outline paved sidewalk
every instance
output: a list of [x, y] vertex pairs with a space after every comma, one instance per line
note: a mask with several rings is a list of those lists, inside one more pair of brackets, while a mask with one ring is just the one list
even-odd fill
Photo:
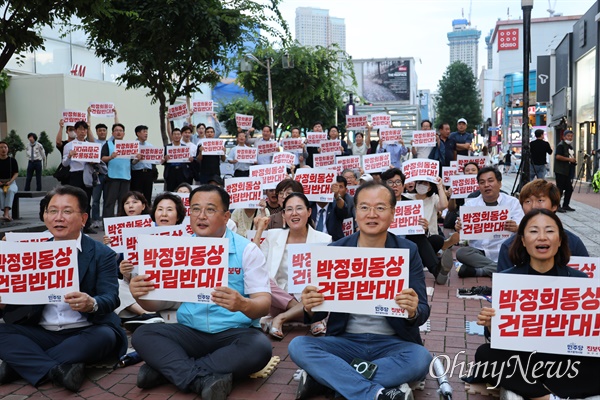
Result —
[[[470, 362], [476, 349], [484, 340], [482, 336], [468, 335], [465, 330], [466, 321], [475, 321], [481, 307], [490, 303], [479, 300], [467, 300], [456, 298], [457, 288], [491, 284], [491, 278], [476, 278], [460, 279], [453, 270], [448, 285], [435, 285], [432, 275], [426, 274], [426, 283], [433, 291], [429, 298], [431, 308], [430, 331], [422, 334], [425, 346], [433, 353], [446, 355], [452, 360], [456, 360], [452, 375], [449, 380], [453, 390], [453, 400], [475, 400], [492, 399], [488, 396], [468, 394], [458, 376], [460, 372], [460, 362]], [[11, 384], [0, 386], [0, 398], [11, 400], [32, 399], [63, 399], [67, 398], [104, 399], [192, 399], [200, 397], [192, 394], [181, 393], [173, 385], [166, 385], [150, 390], [141, 390], [135, 386], [136, 377], [140, 364], [113, 371], [107, 368], [87, 368], [88, 378], [79, 393], [75, 394], [48, 384], [44, 385], [37, 389], [21, 381]], [[306, 327], [284, 327], [285, 336], [282, 341], [272, 340], [273, 354], [280, 357], [281, 361], [272, 375], [265, 379], [246, 379], [236, 383], [230, 399], [248, 400], [253, 399], [270, 400], [274, 399], [281, 400], [293, 399], [297, 385], [292, 376], [298, 367], [288, 357], [287, 346], [293, 337], [310, 334]], [[559, 215], [566, 228], [577, 234], [583, 240], [591, 255], [600, 257], [600, 194], [592, 194], [587, 202], [579, 201], [576, 193], [573, 197], [572, 206], [578, 211]], [[22, 199], [22, 209], [23, 220], [16, 221], [22, 226], [35, 226], [38, 212], [36, 199]], [[415, 398], [419, 400], [439, 398], [437, 381], [428, 375], [424, 390], [414, 390]], [[504, 176], [503, 190], [510, 193], [514, 180], [514, 174]], [[99, 240], [101, 234], [91, 236]], [[0, 226], [0, 232], [7, 231]]]

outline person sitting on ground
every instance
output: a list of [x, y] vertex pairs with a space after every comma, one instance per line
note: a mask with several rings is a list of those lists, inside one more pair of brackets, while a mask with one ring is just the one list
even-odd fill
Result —
[[[464, 207], [475, 206], [495, 207], [493, 206], [508, 207], [511, 220], [505, 221], [505, 231], [516, 232], [519, 223], [523, 216], [523, 211], [517, 199], [500, 192], [502, 181], [502, 174], [494, 167], [484, 167], [478, 173], [477, 178], [481, 194], [477, 197], [467, 200]], [[505, 239], [493, 239], [470, 240], [468, 245], [457, 250], [456, 257], [462, 265], [458, 271], [458, 277], [491, 276], [497, 269], [497, 264], [500, 248]], [[442, 268], [449, 270], [447, 263], [451, 263], [453, 259], [442, 257]], [[460, 231], [462, 227], [461, 220], [456, 221], [456, 230]]]
[[[123, 324], [128, 330], [133, 331], [139, 324], [156, 323], [161, 323], [165, 321], [158, 313], [151, 313], [143, 309], [133, 298], [130, 292], [128, 284], [133, 266], [128, 260], [124, 260], [123, 254], [118, 255], [119, 269], [119, 292], [120, 306], [113, 311], [120, 317]], [[125, 194], [119, 204], [119, 216], [127, 216], [146, 215], [150, 214], [150, 208], [148, 202], [141, 192], [131, 191]], [[123, 278], [127, 274], [127, 281]]]
[[[491, 378], [487, 368], [477, 368], [470, 380], [487, 382], [490, 378], [493, 384], [514, 393], [500, 394], [501, 398], [518, 400], [520, 395], [524, 398], [550, 400], [551, 394], [562, 399], [574, 398], [583, 398], [600, 395], [600, 381], [597, 376], [600, 369], [600, 358], [571, 355], [564, 355], [496, 349], [492, 348], [489, 342], [478, 347], [475, 356], [476, 365], [497, 365], [501, 366], [518, 365], [536, 366], [526, 369], [525, 373], [516, 372], [513, 368], [499, 368], [499, 375]], [[511, 263], [516, 266], [502, 272], [508, 274], [561, 277], [576, 277], [587, 278], [586, 273], [567, 267], [570, 257], [569, 240], [560, 220], [555, 213], [544, 208], [536, 208], [527, 213], [522, 220], [509, 252]], [[494, 308], [484, 307], [478, 315], [477, 324], [489, 328], [495, 313]], [[552, 373], [556, 365], [573, 366], [576, 371], [567, 371], [563, 374]], [[565, 338], [565, 347], [571, 339]]]
[[[271, 360], [272, 350], [271, 343], [258, 329], [259, 319], [267, 314], [271, 305], [270, 285], [264, 256], [255, 244], [227, 229], [226, 224], [230, 217], [229, 207], [230, 196], [223, 188], [211, 185], [201, 185], [190, 194], [190, 218], [195, 237], [187, 240], [202, 243], [202, 238], [225, 238], [229, 241], [228, 274], [228, 285], [215, 288], [211, 296], [212, 303], [182, 303], [177, 312], [177, 323], [145, 325], [137, 329], [132, 338], [132, 344], [145, 363], [138, 372], [137, 386], [145, 390], [171, 381], [181, 391], [191, 391], [201, 395], [202, 399], [225, 399], [232, 389], [232, 378], [244, 377], [263, 368]], [[146, 275], [139, 275], [131, 280], [130, 287], [132, 294], [145, 309], [158, 310], [164, 308], [161, 301], [144, 300], [140, 298], [154, 289], [154, 282]]]
[[[257, 230], [255, 238], [255, 242], [261, 249], [267, 260], [269, 271], [272, 295], [272, 303], [269, 317], [265, 317], [261, 324], [270, 335], [278, 339], [283, 339], [283, 324], [287, 321], [302, 320], [303, 313], [302, 306], [293, 295], [288, 294], [288, 244], [311, 243], [331, 243], [331, 236], [315, 230], [310, 216], [311, 212], [310, 203], [303, 193], [292, 193], [283, 201], [283, 216], [286, 227], [282, 229], [271, 229], [267, 231], [267, 236], [262, 245], [256, 238], [260, 238], [269, 221], [269, 217], [256, 219]], [[318, 321], [311, 326], [311, 333], [317, 335], [325, 332], [326, 328], [324, 321]]]
[[0, 358], [3, 362], [0, 366], [0, 384], [10, 383], [22, 377], [34, 387], [49, 381], [77, 393], [85, 378], [85, 364], [97, 363], [109, 357], [119, 357], [125, 354], [127, 347], [127, 336], [120, 326], [120, 322], [113, 310], [119, 305], [116, 258], [114, 251], [81, 233], [87, 219], [88, 197], [82, 189], [71, 186], [58, 186], [49, 193], [50, 199], [44, 212], [44, 222], [56, 242], [68, 240], [76, 241], [79, 291], [64, 294], [62, 302], [43, 305], [27, 306], [0, 304], [0, 315], [6, 323], [0, 324]]
[[[327, 333], [322, 339], [299, 335], [290, 342], [288, 349], [291, 358], [304, 371], [300, 377], [296, 399], [304, 399], [325, 392], [327, 387], [347, 399], [412, 399], [411, 390], [407, 383], [420, 380], [426, 375], [432, 358], [429, 352], [422, 344], [419, 328], [429, 317], [430, 309], [428, 305], [423, 267], [415, 244], [388, 232], [390, 225], [394, 219], [396, 201], [393, 190], [382, 184], [370, 182], [358, 187], [355, 196], [359, 232], [331, 244], [333, 252], [337, 249], [333, 246], [376, 248], [405, 248], [409, 250], [409, 286], [395, 296], [395, 303], [407, 312], [409, 318], [400, 318], [331, 312], [329, 317]], [[314, 307], [323, 304], [324, 296], [315, 286], [307, 286], [302, 294], [306, 320], [321, 320], [326, 313], [312, 311]], [[370, 380], [358, 373], [350, 363], [357, 357], [378, 366]]]
[[[525, 214], [534, 209], [546, 209], [555, 213], [560, 205], [560, 192], [557, 186], [543, 179], [536, 179], [524, 185], [519, 194], [519, 201]], [[513, 267], [509, 255], [509, 249], [517, 236], [512, 236], [502, 243], [499, 254], [497, 272], [501, 272]], [[565, 229], [569, 244], [569, 248], [572, 256], [589, 257], [589, 254], [584, 244], [578, 236]]]

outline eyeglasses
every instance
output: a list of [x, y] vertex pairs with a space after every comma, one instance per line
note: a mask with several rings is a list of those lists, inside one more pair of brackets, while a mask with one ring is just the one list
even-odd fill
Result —
[[294, 208], [290, 207], [285, 208], [283, 211], [290, 214], [294, 212], [297, 213], [301, 213], [307, 209], [306, 207], [298, 206]]
[[215, 215], [218, 211], [222, 211], [212, 207], [191, 207], [190, 210], [190, 214], [195, 216], [199, 216], [203, 211], [207, 217], [211, 217]]
[[400, 186], [404, 184], [405, 183], [401, 180], [399, 179], [394, 181], [390, 180], [388, 180], [387, 179], [386, 184], [391, 187], [392, 186]]
[[282, 197], [284, 198], [291, 194], [293, 192], [289, 191], [284, 191], [286, 192], [280, 192], [278, 193], [278, 197]]
[[60, 209], [48, 209], [44, 212], [52, 217], [55, 217], [62, 213], [63, 217], [69, 217], [74, 214], [78, 214], [77, 213], [81, 214], [82, 212], [71, 210], [73, 209], [58, 210]]
[[358, 212], [365, 214], [370, 213], [372, 209], [373, 210], [374, 210], [376, 214], [381, 214], [393, 207], [388, 207], [380, 205], [376, 206], [373, 206], [361, 205], [356, 208]]

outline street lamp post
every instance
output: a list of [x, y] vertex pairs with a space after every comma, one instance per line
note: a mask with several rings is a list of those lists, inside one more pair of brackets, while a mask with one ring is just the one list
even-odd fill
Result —
[[271, 71], [271, 59], [269, 58], [266, 59], [266, 64], [260, 61], [257, 57], [252, 54], [248, 53], [245, 57], [254, 61], [261, 66], [267, 69], [268, 85], [268, 100], [269, 120], [269, 124], [272, 130], [275, 131], [274, 123], [273, 106], [272, 94]]
[[531, 41], [531, 13], [533, 6], [534, 0], [521, 0], [521, 7], [523, 11], [523, 84], [522, 133], [522, 146], [520, 188], [530, 181], [530, 141], [529, 118], [528, 112], [529, 108], [529, 81], [530, 63]]

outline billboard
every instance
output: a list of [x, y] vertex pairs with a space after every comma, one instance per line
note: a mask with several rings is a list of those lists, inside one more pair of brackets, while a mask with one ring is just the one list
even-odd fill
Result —
[[410, 101], [410, 60], [394, 59], [396, 60], [367, 61], [363, 62], [363, 87], [362, 94], [365, 99], [370, 102]]

